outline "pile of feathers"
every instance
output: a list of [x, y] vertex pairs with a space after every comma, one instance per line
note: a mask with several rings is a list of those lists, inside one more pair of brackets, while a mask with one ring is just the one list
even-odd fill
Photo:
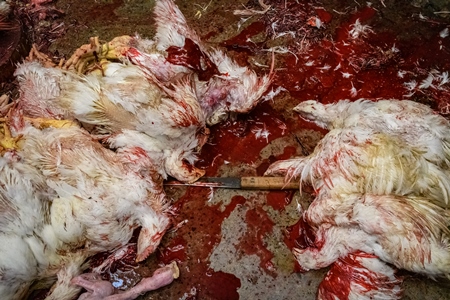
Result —
[[297, 179], [301, 186], [309, 183], [315, 190], [315, 199], [302, 214], [303, 235], [293, 252], [300, 266], [304, 271], [332, 266], [319, 288], [318, 299], [401, 299], [403, 277], [396, 275], [396, 269], [403, 269], [433, 278], [446, 277], [450, 280], [450, 214], [448, 209], [450, 194], [450, 122], [426, 106], [409, 100], [385, 100], [373, 101], [362, 99], [353, 102], [345, 100], [326, 105], [314, 100], [303, 101], [293, 109], [303, 118], [329, 130], [310, 155], [276, 162], [268, 168], [266, 175], [284, 175], [288, 181]]
[[154, 10], [157, 32], [153, 40], [132, 36], [120, 36], [105, 44], [100, 44], [97, 37], [79, 48], [70, 59], [57, 65], [35, 49], [27, 60], [18, 66], [15, 75], [19, 83], [20, 96], [11, 102], [4, 95], [1, 99], [0, 169], [0, 233], [1, 237], [0, 292], [2, 299], [24, 299], [36, 288], [50, 288], [45, 300], [77, 299], [83, 286], [87, 291], [78, 299], [133, 299], [145, 292], [168, 284], [178, 276], [176, 263], [165, 266], [127, 291], [117, 294], [109, 282], [103, 282], [97, 272], [82, 274], [88, 267], [89, 258], [98, 253], [114, 252], [105, 264], [118, 259], [137, 228], [141, 228], [138, 238], [136, 260], [143, 261], [157, 248], [164, 234], [171, 225], [171, 205], [164, 192], [162, 182], [169, 176], [184, 182], [193, 182], [203, 175], [204, 171], [194, 166], [199, 151], [208, 138], [208, 125], [216, 124], [235, 114], [249, 112], [271, 84], [272, 73], [259, 77], [249, 68], [240, 66], [220, 50], [205, 46], [195, 32], [189, 28], [183, 15], [172, 0], [157, 0]]

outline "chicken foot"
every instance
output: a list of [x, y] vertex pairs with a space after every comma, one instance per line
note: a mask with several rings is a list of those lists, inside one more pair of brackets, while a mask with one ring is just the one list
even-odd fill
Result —
[[0, 152], [2, 153], [10, 151], [10, 150], [19, 149], [18, 143], [22, 137], [22, 135], [20, 135], [16, 137], [12, 137], [11, 132], [9, 129], [8, 125], [5, 123], [3, 123], [3, 133], [0, 133]]
[[156, 270], [151, 277], [145, 278], [132, 288], [124, 292], [120, 292], [114, 295], [116, 291], [112, 285], [107, 281], [101, 280], [97, 274], [93, 273], [89, 273], [83, 274], [72, 279], [71, 283], [85, 288], [88, 292], [81, 294], [78, 300], [131, 300], [136, 298], [146, 292], [158, 289], [171, 283], [175, 279], [179, 277], [179, 270], [176, 262], [172, 262], [172, 263]]
[[101, 64], [106, 61], [117, 60], [124, 55], [121, 54], [127, 50], [133, 38], [125, 35], [117, 37], [107, 43], [101, 44], [98, 37], [90, 37], [90, 43], [83, 45], [75, 51], [73, 55], [66, 61], [63, 67], [65, 69], [73, 68], [80, 74], [84, 74], [89, 72], [88, 66], [94, 64], [94, 69], [101, 68]]

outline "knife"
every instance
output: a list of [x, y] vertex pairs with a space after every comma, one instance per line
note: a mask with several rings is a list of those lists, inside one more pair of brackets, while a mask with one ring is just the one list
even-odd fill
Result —
[[184, 183], [179, 181], [173, 180], [165, 181], [164, 184], [166, 186], [190, 186], [201, 187], [224, 188], [232, 189], [275, 190], [280, 190], [299, 189], [299, 182], [292, 182], [286, 183], [284, 177], [203, 177], [192, 183]]

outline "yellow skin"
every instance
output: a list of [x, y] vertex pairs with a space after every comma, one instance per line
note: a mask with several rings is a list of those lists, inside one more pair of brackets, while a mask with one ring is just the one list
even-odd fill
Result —
[[24, 119], [31, 122], [33, 126], [38, 128], [41, 129], [50, 127], [59, 128], [68, 128], [74, 126], [78, 126], [78, 125], [75, 121], [69, 120], [57, 120], [53, 119], [37, 118], [31, 118], [25, 117]]
[[[23, 135], [19, 135], [13, 138], [8, 123], [8, 117], [5, 118], [0, 118], [0, 122], [2, 122], [3, 129], [0, 133], [0, 154], [4, 155], [3, 154], [9, 151], [14, 150], [18, 150], [21, 148], [20, 143]], [[32, 118], [24, 117], [24, 119], [32, 123], [33, 126], [41, 129], [50, 127], [59, 128], [67, 128], [73, 126], [79, 126], [76, 122], [69, 120], [59, 120], [39, 118]]]
[[19, 143], [20, 139], [21, 141], [22, 135], [16, 136], [18, 137], [13, 137], [11, 136], [11, 132], [6, 122], [4, 123], [3, 124], [3, 131], [0, 135], [0, 152], [2, 155], [7, 152], [11, 150], [16, 150], [20, 149]]

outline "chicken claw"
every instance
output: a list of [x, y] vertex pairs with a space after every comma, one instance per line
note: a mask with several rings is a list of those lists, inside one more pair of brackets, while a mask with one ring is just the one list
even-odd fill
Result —
[[93, 65], [94, 69], [99, 69], [104, 61], [114, 60], [118, 60], [122, 55], [128, 49], [132, 39], [132, 36], [119, 36], [107, 43], [101, 44], [98, 37], [90, 37], [90, 43], [83, 45], [75, 51], [73, 55], [64, 64], [63, 68], [68, 69], [72, 67], [80, 74], [88, 73], [90, 71], [88, 67], [89, 65]]
[[28, 56], [27, 56], [26, 60], [31, 61], [36, 61], [40, 62], [43, 66], [50, 68], [58, 66], [52, 61], [52, 60], [49, 56], [39, 51], [36, 44], [33, 44]]
[[3, 121], [3, 131], [0, 135], [0, 153], [3, 154], [11, 150], [16, 150], [20, 148], [18, 143], [22, 137], [22, 135], [19, 135], [15, 137], [12, 137], [10, 129], [7, 123], [8, 123], [8, 119], [6, 118], [1, 118], [0, 121]]
[[115, 290], [110, 282], [101, 280], [100, 276], [94, 273], [83, 274], [72, 279], [71, 283], [85, 288], [88, 292], [81, 294], [78, 300], [131, 300], [136, 298], [146, 292], [158, 289], [171, 283], [175, 279], [179, 277], [179, 269], [175, 261], [172, 263], [156, 270], [151, 277], [142, 279], [137, 285], [127, 291], [114, 294]]
[[61, 120], [41, 118], [33, 118], [25, 117], [20, 114], [18, 115], [14, 115], [17, 113], [10, 109], [6, 117], [0, 118], [0, 122], [4, 129], [0, 133], [0, 154], [3, 154], [8, 151], [12, 150], [16, 150], [20, 149], [19, 141], [22, 139], [22, 134], [12, 137], [10, 126], [14, 129], [17, 124], [10, 124], [10, 119], [13, 123], [16, 122], [21, 122], [24, 120], [28, 121], [35, 127], [41, 129], [50, 127], [59, 128], [68, 128], [74, 126], [78, 126], [76, 122], [69, 120]]

